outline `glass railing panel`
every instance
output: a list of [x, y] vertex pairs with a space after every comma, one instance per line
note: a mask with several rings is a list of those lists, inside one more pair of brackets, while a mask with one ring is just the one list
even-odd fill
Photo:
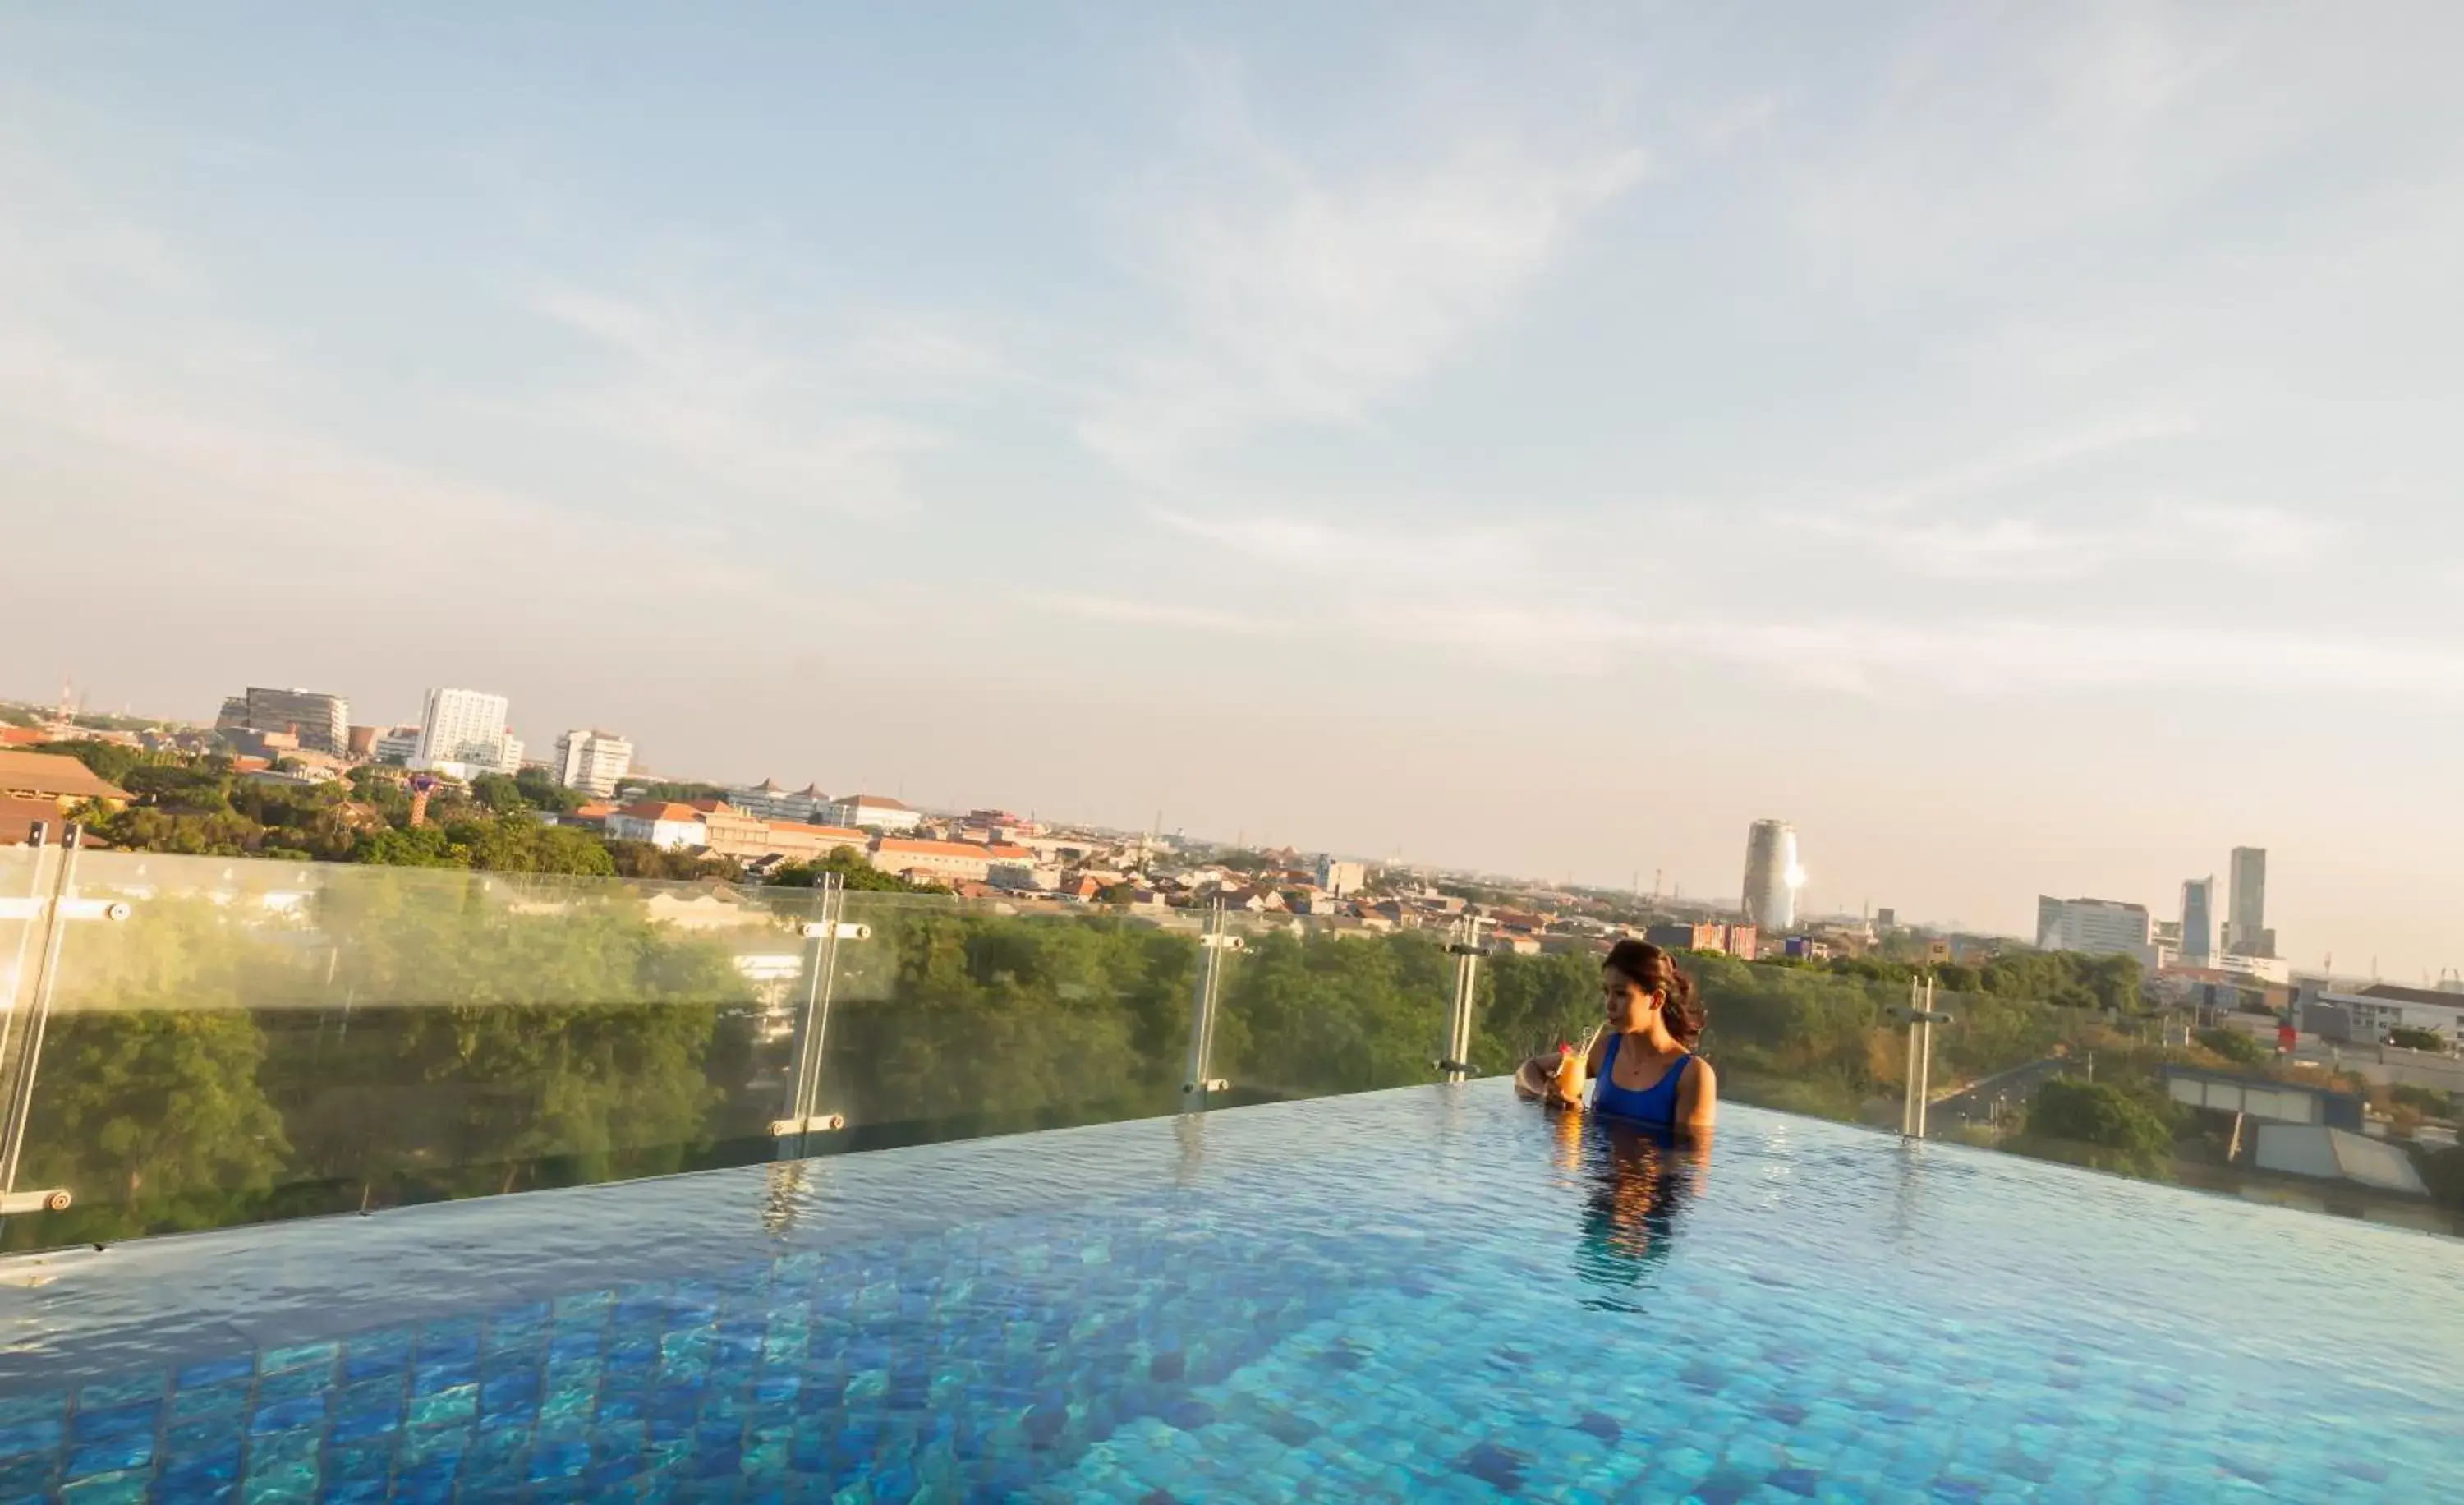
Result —
[[1935, 1027], [1927, 1137], [2263, 1203], [2448, 1233], [2464, 1233], [2464, 1160], [2452, 1145], [2456, 1098], [2425, 1081], [2440, 1079], [2464, 1089], [2464, 1066], [2378, 1059], [2393, 1051], [2339, 1050], [2297, 1039], [2293, 1050], [2278, 1050], [2272, 1019], [2245, 1025], [2153, 1009], [2105, 1010], [1972, 993], [1944, 994], [1935, 1007], [1951, 1017]]
[[845, 1118], [845, 1131], [808, 1145], [817, 1153], [1107, 1121], [1177, 1112], [1201, 948], [1199, 914], [1186, 910], [1130, 910], [1035, 897], [963, 900], [938, 896], [857, 891], [845, 895], [843, 921], [865, 933], [838, 942], [831, 983], [816, 1110]]
[[777, 1022], [803, 982], [809, 950], [800, 933], [811, 892], [88, 851], [77, 855], [76, 893], [127, 904], [125, 919], [78, 921], [65, 933], [19, 1180], [72, 1189], [70, 1211], [9, 1220], [6, 1247], [24, 1248], [592, 1182], [767, 1159], [786, 1045]]
[[1226, 951], [1212, 1074], [1229, 1085], [1214, 1098], [1220, 1105], [1285, 1100], [1439, 1081], [1458, 965], [1449, 932], [1438, 929], [1371, 929], [1356, 919], [1265, 914], [1229, 916], [1229, 929], [1242, 944]]

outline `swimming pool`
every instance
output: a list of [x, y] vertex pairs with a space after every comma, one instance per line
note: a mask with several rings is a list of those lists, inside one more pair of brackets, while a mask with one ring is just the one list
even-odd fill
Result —
[[1738, 1107], [1706, 1164], [1544, 1118], [1488, 1080], [144, 1242], [46, 1265], [51, 1284], [0, 1286], [0, 1497], [675, 1498], [1430, 1499], [1855, 1499], [2438, 1497], [2464, 1466], [2464, 1322], [2452, 1300], [2464, 1251], [2456, 1243]]

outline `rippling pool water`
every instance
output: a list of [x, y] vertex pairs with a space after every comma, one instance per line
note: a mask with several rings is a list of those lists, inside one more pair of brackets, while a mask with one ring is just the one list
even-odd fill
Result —
[[2464, 1473], [2464, 1245], [1733, 1107], [1707, 1162], [1545, 1118], [1488, 1082], [1299, 1103], [142, 1243], [10, 1271], [0, 1299], [0, 1498], [561, 1498], [1563, 1499], [2444, 1498]]

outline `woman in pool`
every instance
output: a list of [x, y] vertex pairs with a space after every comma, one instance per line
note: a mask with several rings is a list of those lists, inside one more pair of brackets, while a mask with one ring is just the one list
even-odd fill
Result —
[[1716, 1076], [1711, 1067], [1691, 1051], [1706, 1021], [1704, 1007], [1696, 997], [1692, 982], [1660, 946], [1629, 938], [1615, 944], [1603, 963], [1600, 977], [1606, 1025], [1578, 1063], [1541, 1057], [1528, 1064], [1520, 1079], [1547, 1083], [1544, 1096], [1552, 1106], [1579, 1107], [1583, 1081], [1594, 1082], [1590, 1106], [1601, 1114], [1696, 1134], [1710, 1132], [1716, 1119]]

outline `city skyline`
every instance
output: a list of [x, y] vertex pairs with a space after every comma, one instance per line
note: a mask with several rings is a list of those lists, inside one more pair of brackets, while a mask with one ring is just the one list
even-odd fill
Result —
[[1145, 823], [1619, 887], [1658, 868], [1700, 896], [1733, 895], [1739, 828], [1780, 810], [1820, 854], [1808, 898], [2025, 935], [2037, 894], [2115, 895], [2170, 914], [2184, 874], [2228, 872], [2233, 844], [2268, 848], [2267, 920], [2296, 965], [2380, 957], [2392, 976], [2463, 963], [2464, 820], [2444, 750], [2464, 733], [2464, 637], [2440, 609], [2464, 576], [2464, 437], [2454, 432], [2464, 115], [2439, 66], [2464, 17], [2438, 6], [2372, 16], [1900, 5], [1804, 18], [1800, 47], [1774, 51], [1718, 16], [1625, 12], [1059, 15], [983, 10], [967, 25], [815, 11], [717, 28], [679, 15], [431, 9], [340, 23], [22, 10], [0, 18], [1, 507], [31, 567], [11, 583], [25, 630], [0, 634], [0, 693], [40, 699], [74, 674], [96, 699], [202, 719], [245, 685], [329, 687], [367, 724], [412, 720], [426, 686], [477, 684], [508, 697], [534, 750], [571, 727], [621, 729], [651, 766]]
[[[778, 786], [774, 776], [714, 775], [694, 769], [636, 767], [632, 763], [633, 742], [605, 729], [579, 728], [559, 736], [551, 757], [525, 760], [567, 785], [603, 796], [612, 793], [615, 779], [670, 780], [703, 784], [760, 796], [741, 804], [751, 814], [796, 819], [840, 819], [846, 825], [855, 818], [831, 809], [817, 781], [800, 794]], [[1885, 926], [1892, 923], [1898, 905], [1875, 906], [1869, 898], [1855, 906], [1825, 909], [1798, 904], [1807, 877], [1798, 861], [1797, 833], [1790, 822], [1765, 817], [1750, 822], [1742, 897], [1718, 894], [1716, 885], [1688, 892], [1683, 881], [1667, 885], [1665, 870], [1655, 870], [1652, 896], [1731, 910], [1747, 922], [1772, 934], [1828, 918], [1882, 916]], [[2145, 945], [2152, 913], [2143, 901], [2080, 897], [2063, 901], [2040, 894], [2035, 897], [2033, 925], [2009, 925], [1997, 918], [1975, 922], [1965, 917], [1912, 916], [1919, 927], [2009, 936], [2043, 949], [2137, 949]], [[2204, 888], [2201, 908], [2211, 916], [2208, 955], [2182, 954], [2182, 964], [2203, 966], [2236, 949], [2228, 937], [2238, 920], [2258, 924], [2264, 915], [2265, 848], [2234, 847], [2231, 852], [2233, 881], [2231, 913], [2216, 908], [2214, 875], [2181, 883], [2183, 917], [2176, 929], [2188, 935], [2191, 890]], [[574, 783], [574, 746], [605, 744], [619, 757], [627, 774], [606, 773], [607, 787]], [[1426, 857], [1406, 858], [1395, 857], [1414, 866], [1466, 874], [1478, 874], [1543, 886], [1555, 881], [1549, 875]], [[1350, 869], [1358, 863], [1336, 861], [1346, 850], [1305, 838], [1285, 840], [1261, 833], [1256, 843], [1319, 852], [1323, 860]], [[2137, 930], [2127, 943], [2114, 941], [2102, 920], [2077, 917], [2117, 910], [2137, 911]], [[953, 815], [1002, 805], [964, 795], [925, 802], [932, 808]], [[1143, 830], [1145, 825], [1101, 816], [1054, 816], [1067, 823], [1118, 830]], [[473, 696], [500, 703], [507, 697], [462, 690], [430, 689], [423, 692], [424, 706], [439, 696]], [[1589, 878], [1573, 880], [1578, 887], [1616, 893], [1617, 883]], [[1221, 831], [1193, 830], [1192, 838], [1218, 844], [1227, 842]], [[2255, 954], [2273, 958], [2274, 926], [2256, 930], [2272, 946]], [[832, 798], [847, 802], [869, 792], [850, 786]], [[2370, 952], [2371, 976], [2387, 975], [2378, 970], [2381, 953]], [[383, 734], [385, 722], [358, 724], [371, 734]], [[38, 698], [0, 697], [33, 706], [46, 703]], [[1787, 910], [1775, 926], [1763, 912]], [[2063, 915], [2057, 933], [2048, 915]], [[74, 685], [62, 686], [64, 699], [74, 697]], [[1230, 839], [1235, 845], [1250, 836], [1245, 830]], [[517, 752], [524, 744], [517, 736], [509, 741]], [[1628, 887], [1639, 890], [1639, 872]], [[2359, 975], [2348, 965], [2340, 975]], [[237, 697], [225, 697], [227, 712]], [[2099, 938], [2094, 945], [2084, 943], [2090, 935]], [[165, 721], [187, 719], [165, 715]]]

